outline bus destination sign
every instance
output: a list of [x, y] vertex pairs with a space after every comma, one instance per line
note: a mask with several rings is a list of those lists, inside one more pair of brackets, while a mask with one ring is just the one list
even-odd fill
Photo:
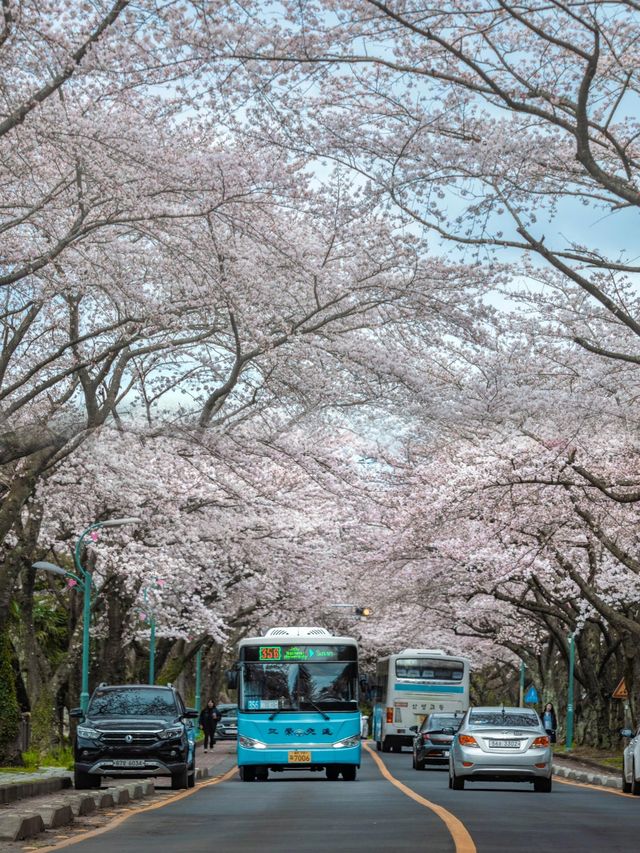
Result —
[[341, 648], [334, 646], [259, 646], [259, 660], [262, 662], [278, 662], [282, 661], [291, 662], [314, 660], [314, 661], [339, 660]]

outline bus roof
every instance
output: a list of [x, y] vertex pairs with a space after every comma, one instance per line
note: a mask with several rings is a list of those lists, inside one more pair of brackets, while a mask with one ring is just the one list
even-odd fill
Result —
[[242, 639], [237, 646], [242, 647], [248, 645], [264, 644], [266, 645], [294, 643], [303, 643], [311, 645], [352, 645], [357, 646], [357, 640], [351, 637], [335, 636], [325, 629], [318, 627], [308, 627], [289, 626], [269, 629], [263, 636], [250, 637]]
[[384, 656], [378, 660], [389, 660], [393, 658], [398, 658], [407, 657], [411, 658], [428, 657], [439, 657], [464, 661], [468, 663], [468, 659], [463, 655], [455, 653], [448, 653], [440, 649], [428, 649], [408, 648], [399, 652]]

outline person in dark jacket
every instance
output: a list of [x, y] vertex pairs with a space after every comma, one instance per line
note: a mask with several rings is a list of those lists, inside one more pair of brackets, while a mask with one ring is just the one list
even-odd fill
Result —
[[206, 752], [215, 745], [215, 733], [218, 722], [222, 715], [211, 698], [200, 714], [199, 721], [199, 725], [204, 734], [204, 752]]
[[557, 718], [554, 707], [552, 703], [547, 703], [542, 713], [542, 718], [543, 726], [550, 738], [551, 743], [556, 743]]

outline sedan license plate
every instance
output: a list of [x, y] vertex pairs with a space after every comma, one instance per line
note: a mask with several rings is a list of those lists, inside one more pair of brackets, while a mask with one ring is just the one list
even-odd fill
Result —
[[144, 760], [124, 759], [116, 759], [112, 762], [114, 767], [127, 768], [142, 768], [146, 765]]
[[489, 740], [489, 748], [508, 748], [515, 749], [520, 747], [520, 740]]
[[290, 751], [288, 754], [288, 763], [311, 763], [311, 752], [307, 751]]

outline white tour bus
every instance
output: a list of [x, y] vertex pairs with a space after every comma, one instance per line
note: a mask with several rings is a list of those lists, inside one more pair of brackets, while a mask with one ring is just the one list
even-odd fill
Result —
[[386, 752], [393, 750], [400, 751], [403, 745], [412, 746], [415, 730], [429, 714], [439, 712], [459, 712], [460, 716], [469, 707], [469, 661], [459, 655], [448, 655], [441, 650], [421, 649], [406, 649], [401, 652], [378, 660], [376, 675], [376, 693], [373, 717], [373, 737], [379, 750]]

